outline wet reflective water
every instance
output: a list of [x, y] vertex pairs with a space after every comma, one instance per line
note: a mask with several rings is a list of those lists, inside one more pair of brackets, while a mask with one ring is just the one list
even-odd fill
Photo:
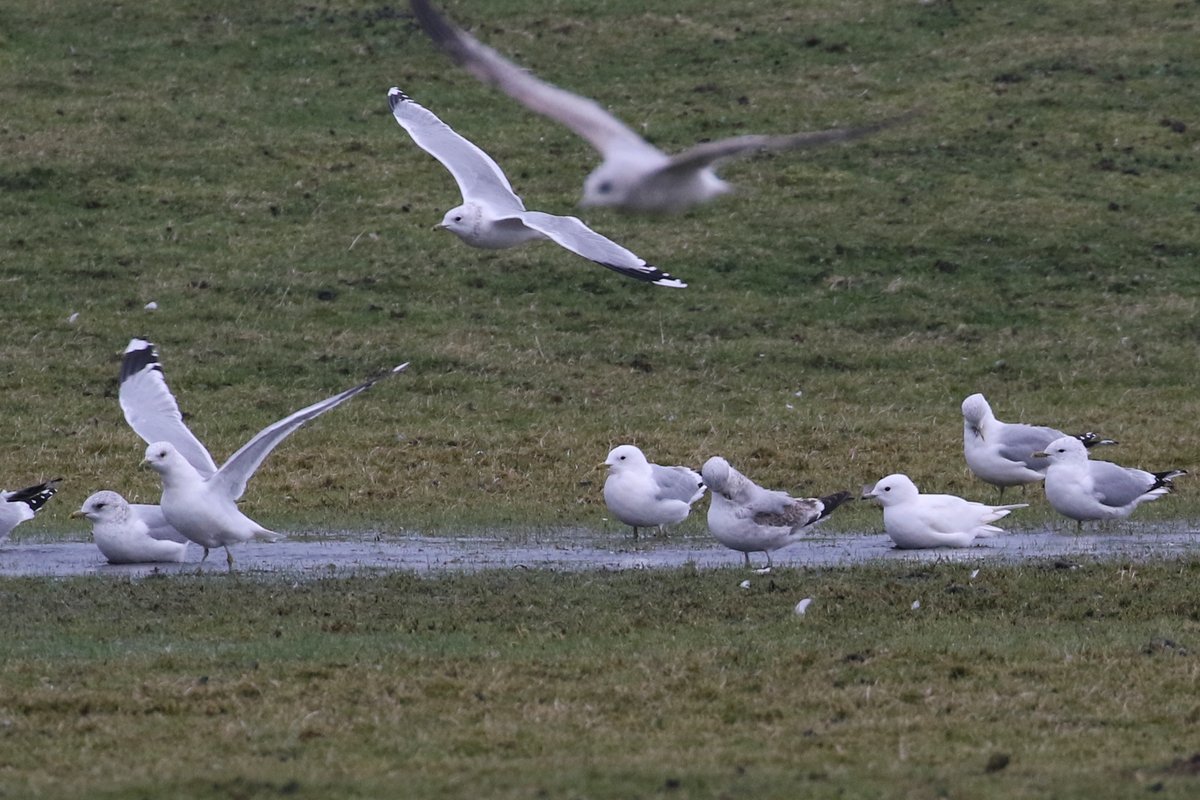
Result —
[[[320, 575], [399, 570], [425, 573], [503, 568], [551, 569], [569, 571], [663, 568], [691, 564], [703, 568], [741, 566], [742, 554], [724, 548], [706, 535], [667, 534], [634, 542], [625, 534], [573, 529], [537, 532], [499, 532], [488, 535], [450, 536], [346, 534], [295, 537], [277, 544], [249, 543], [233, 547], [238, 572]], [[848, 565], [880, 560], [1013, 562], [1026, 559], [1073, 560], [1111, 559], [1141, 561], [1200, 555], [1200, 532], [1194, 525], [1126, 525], [1109, 531], [1074, 534], [1073, 527], [1059, 531], [1015, 532], [981, 542], [973, 548], [899, 551], [884, 534], [837, 534], [806, 539], [774, 554], [776, 566], [815, 566]], [[184, 564], [108, 565], [91, 542], [10, 541], [0, 547], [0, 575], [62, 576], [100, 574], [135, 576], [197, 569], [202, 551], [193, 545]], [[225, 572], [225, 553], [216, 550], [202, 566], [204, 571]], [[761, 553], [751, 555], [756, 568], [766, 563]]]

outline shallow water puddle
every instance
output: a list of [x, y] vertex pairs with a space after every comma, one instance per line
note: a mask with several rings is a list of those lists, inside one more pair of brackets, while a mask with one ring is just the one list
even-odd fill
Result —
[[[276, 544], [250, 543], [233, 547], [238, 572], [298, 573], [312, 575], [401, 570], [427, 573], [515, 568], [571, 571], [667, 568], [691, 564], [701, 568], [741, 566], [742, 554], [724, 548], [707, 536], [669, 534], [634, 542], [625, 535], [571, 530], [533, 534], [497, 532], [494, 536], [377, 536], [367, 533], [299, 536]], [[1114, 532], [1076, 534], [1056, 531], [1016, 532], [990, 539], [970, 548], [905, 551], [895, 549], [885, 534], [842, 534], [806, 539], [774, 554], [776, 566], [835, 566], [881, 560], [1014, 562], [1027, 559], [1084, 560], [1125, 559], [1135, 561], [1176, 558], [1200, 553], [1200, 532], [1189, 525], [1127, 527]], [[0, 548], [0, 576], [142, 575], [197, 570], [202, 550], [193, 545], [182, 564], [108, 565], [91, 542], [9, 542]], [[215, 550], [202, 567], [205, 571], [226, 572], [224, 552]], [[766, 564], [762, 554], [751, 554], [755, 568]]]

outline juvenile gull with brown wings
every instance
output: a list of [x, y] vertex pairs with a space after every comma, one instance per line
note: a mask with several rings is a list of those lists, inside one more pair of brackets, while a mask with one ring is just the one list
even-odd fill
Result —
[[702, 476], [712, 495], [708, 516], [708, 527], [713, 536], [725, 546], [743, 553], [746, 565], [750, 565], [749, 552], [762, 552], [766, 555], [768, 569], [772, 566], [772, 552], [799, 541], [809, 529], [851, 498], [849, 492], [840, 492], [820, 498], [794, 498], [784, 492], [764, 489], [732, 467], [726, 459], [714, 455], [702, 467]]

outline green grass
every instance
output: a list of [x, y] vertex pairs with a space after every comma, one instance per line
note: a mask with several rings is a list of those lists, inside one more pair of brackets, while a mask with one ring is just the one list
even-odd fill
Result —
[[[1200, 561], [1148, 565], [1090, 564], [1066, 570], [1047, 563], [1001, 566], [963, 564], [893, 565], [814, 571], [784, 569], [738, 589], [745, 572], [733, 569], [577, 574], [531, 571], [422, 578], [404, 574], [305, 580], [175, 576], [138, 581], [9, 579], [1, 583], [7, 652], [0, 669], [0, 793], [7, 797], [647, 797], [1110, 797], [1129, 797], [1152, 789], [1167, 798], [1194, 795], [1196, 743], [1186, 735], [1200, 713], [1195, 697]], [[791, 609], [804, 596], [814, 600], [803, 618]]]
[[[599, 462], [614, 443], [635, 442], [660, 461], [697, 463], [717, 452], [762, 483], [799, 492], [830, 492], [904, 470], [926, 489], [990, 496], [963, 467], [958, 404], [967, 393], [985, 391], [1001, 418], [1099, 430], [1123, 443], [1110, 457], [1147, 468], [1195, 467], [1200, 446], [1196, 425], [1200, 209], [1193, 49], [1200, 23], [1174, 3], [853, 3], [681, 2], [650, 12], [637, 2], [449, 4], [446, 13], [542, 76], [600, 101], [670, 151], [706, 137], [862, 123], [922, 107], [914, 122], [855, 145], [730, 163], [723, 171], [742, 192], [673, 221], [589, 212], [588, 222], [692, 284], [683, 292], [638, 285], [544, 244], [501, 253], [475, 251], [430, 227], [457, 198], [451, 178], [392, 121], [383, 95], [394, 83], [494, 154], [532, 205], [567, 214], [596, 159], [584, 142], [475, 82], [436, 52], [402, 9], [351, 1], [299, 7], [283, 3], [9, 4], [1, 8], [0, 175], [0, 283], [7, 311], [0, 403], [8, 445], [0, 455], [5, 485], [64, 475], [62, 497], [29, 531], [66, 529], [65, 512], [102, 486], [145, 500], [157, 496], [155, 476], [135, 469], [144, 445], [125, 427], [114, 397], [117, 355], [133, 334], [152, 337], [191, 424], [220, 460], [268, 422], [403, 359], [414, 367], [284, 444], [251, 485], [245, 508], [274, 527], [600, 524]], [[1200, 517], [1200, 496], [1187, 481], [1146, 516]], [[860, 509], [833, 526], [878, 526], [877, 518]], [[1039, 499], [1028, 524], [1050, 518]]]

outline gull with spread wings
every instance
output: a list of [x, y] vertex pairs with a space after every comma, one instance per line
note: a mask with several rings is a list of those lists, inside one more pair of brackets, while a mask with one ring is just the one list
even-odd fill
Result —
[[593, 231], [577, 218], [527, 210], [501, 169], [489, 155], [452, 129], [431, 112], [413, 101], [398, 88], [389, 89], [388, 98], [394, 117], [418, 145], [439, 161], [453, 176], [462, 195], [463, 203], [447, 212], [438, 227], [451, 231], [468, 245], [488, 249], [504, 249], [540, 239], [548, 239], [576, 254], [628, 277], [666, 287], [683, 288], [687, 285], [646, 262], [631, 251]]
[[244, 493], [248, 480], [274, 448], [303, 425], [373, 386], [379, 379], [404, 370], [409, 364], [402, 364], [379, 376], [291, 414], [260, 431], [218, 468], [209, 452], [185, 424], [177, 403], [166, 383], [156, 350], [151, 342], [134, 338], [126, 349], [121, 367], [119, 399], [129, 426], [148, 443], [144, 461], [162, 477], [161, 510], [165, 522], [205, 550], [202, 562], [212, 548], [223, 547], [231, 570], [234, 560], [228, 545], [253, 539], [273, 541], [281, 537], [243, 514], [235, 503]]
[[534, 112], [558, 122], [589, 142], [601, 155], [603, 162], [585, 179], [581, 206], [609, 206], [638, 213], [679, 213], [732, 191], [732, 186], [718, 176], [715, 170], [722, 161], [756, 152], [794, 150], [859, 139], [911, 118], [911, 112], [873, 125], [780, 135], [746, 135], [701, 143], [672, 156], [652, 145], [596, 102], [547, 83], [514, 64], [444, 18], [427, 0], [410, 0], [415, 17], [436, 45], [481, 82], [493, 86]]

